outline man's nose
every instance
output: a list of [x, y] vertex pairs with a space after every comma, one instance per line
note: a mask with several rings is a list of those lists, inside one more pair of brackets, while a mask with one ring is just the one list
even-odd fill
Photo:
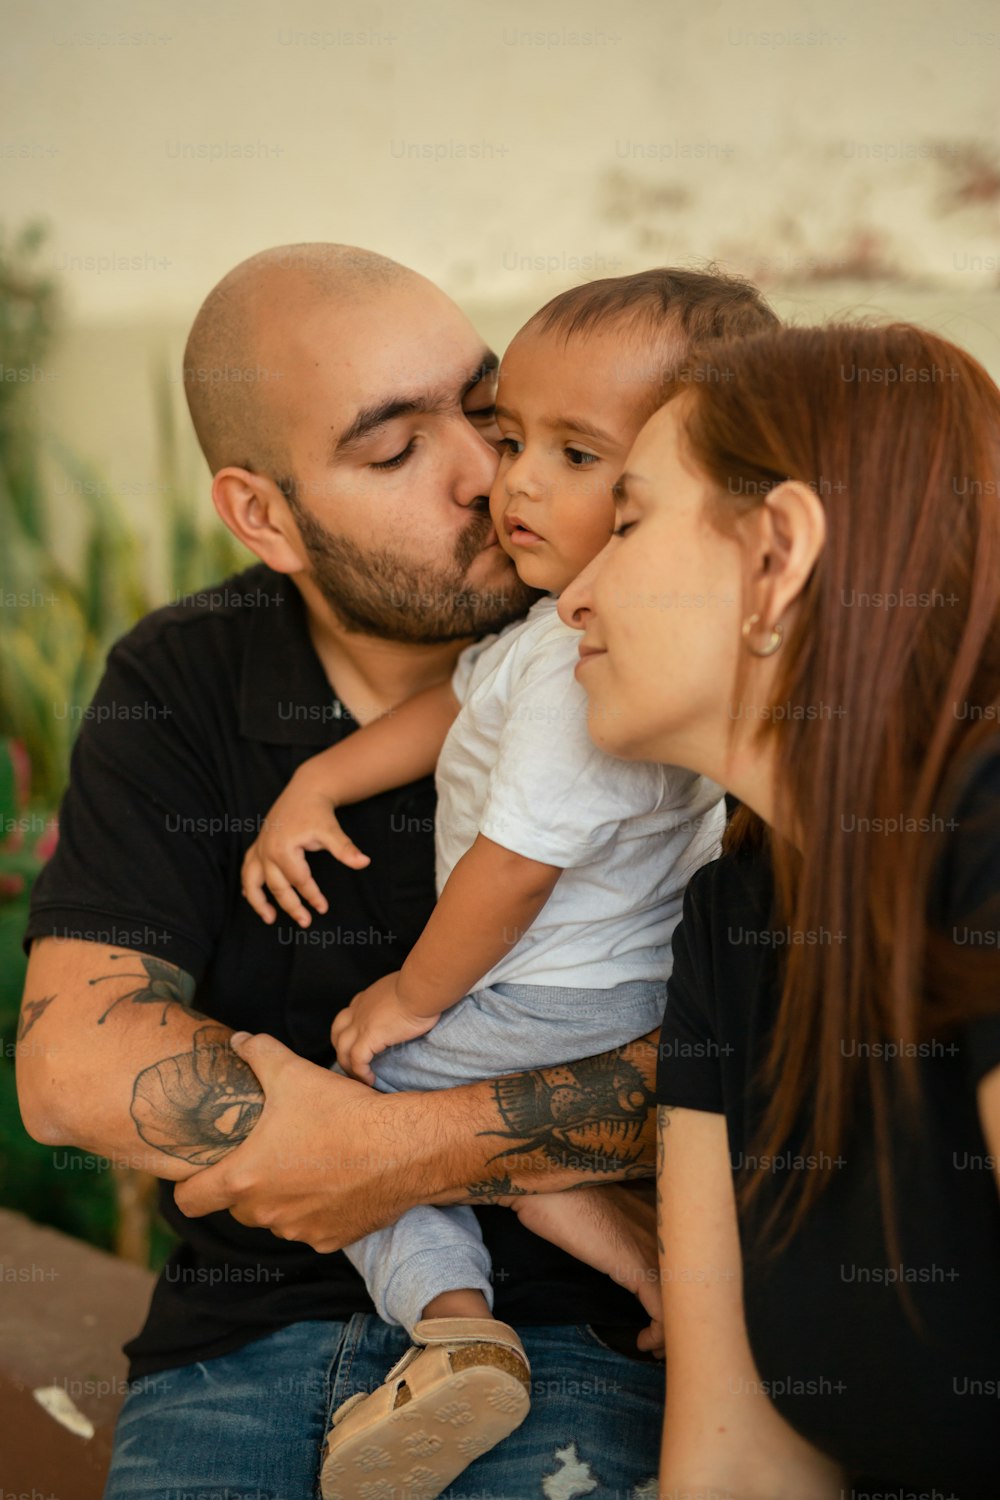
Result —
[[462, 448], [456, 455], [457, 476], [454, 491], [454, 497], [458, 504], [477, 510], [488, 510], [488, 496], [495, 479], [500, 459], [495, 449], [471, 423], [465, 421]]

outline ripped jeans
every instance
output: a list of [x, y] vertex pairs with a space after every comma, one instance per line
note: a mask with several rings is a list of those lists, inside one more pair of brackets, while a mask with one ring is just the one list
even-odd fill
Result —
[[[366, 1313], [344, 1322], [298, 1322], [233, 1353], [135, 1380], [120, 1414], [105, 1500], [316, 1500], [321, 1443], [333, 1412], [355, 1391], [376, 1389], [410, 1342], [407, 1333]], [[532, 1407], [522, 1427], [460, 1474], [443, 1500], [655, 1500], [664, 1386], [663, 1368], [612, 1351], [586, 1326], [519, 1327], [532, 1368]], [[372, 1500], [405, 1500], [381, 1491], [373, 1474]]]

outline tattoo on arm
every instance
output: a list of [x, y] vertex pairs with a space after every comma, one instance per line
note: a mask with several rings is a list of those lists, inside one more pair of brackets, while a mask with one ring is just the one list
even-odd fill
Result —
[[481, 1200], [489, 1203], [501, 1198], [527, 1195], [527, 1190], [513, 1182], [509, 1175], [494, 1176], [480, 1183], [469, 1185], [468, 1194], [470, 1201]]
[[20, 1042], [25, 1038], [55, 998], [54, 994], [35, 1001], [24, 1001], [20, 1015], [16, 1035], [16, 1041]]
[[195, 1031], [190, 1051], [158, 1061], [138, 1074], [134, 1087], [130, 1112], [140, 1137], [150, 1146], [194, 1165], [207, 1166], [218, 1161], [245, 1140], [259, 1119], [265, 1096], [253, 1070], [234, 1053], [228, 1043], [230, 1033], [223, 1027], [208, 1024]]
[[[651, 1173], [649, 1116], [654, 1104], [654, 1084], [658, 1032], [612, 1051], [565, 1066], [539, 1069], [494, 1081], [494, 1099], [505, 1128], [480, 1133], [515, 1142], [489, 1160], [503, 1164], [507, 1158], [536, 1156], [538, 1163], [569, 1167], [597, 1178], [613, 1176], [618, 1180], [645, 1177]], [[517, 1192], [506, 1175], [470, 1186], [469, 1196], [482, 1200]]]
[[101, 1016], [96, 1024], [103, 1024], [109, 1014], [121, 1003], [129, 1001], [136, 1005], [148, 1004], [161, 1007], [160, 1026], [166, 1025], [167, 1010], [171, 1004], [178, 1004], [188, 1016], [198, 1019], [207, 1019], [191, 1005], [196, 985], [193, 977], [181, 969], [157, 959], [127, 952], [110, 955], [110, 961], [125, 960], [141, 963], [144, 973], [119, 971], [90, 979], [88, 983], [92, 986], [111, 980], [134, 979], [141, 981], [138, 985], [119, 995]]

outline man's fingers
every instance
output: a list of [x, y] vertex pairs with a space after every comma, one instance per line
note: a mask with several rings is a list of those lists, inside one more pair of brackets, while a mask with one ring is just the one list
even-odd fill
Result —
[[640, 1272], [640, 1278], [634, 1289], [645, 1310], [654, 1321], [662, 1318], [663, 1306], [661, 1289], [658, 1277], [653, 1276], [650, 1271]]
[[650, 1326], [639, 1333], [637, 1339], [637, 1347], [644, 1352], [648, 1352], [659, 1358], [665, 1358], [665, 1340], [663, 1326], [659, 1321], [655, 1320]]
[[291, 1063], [309, 1067], [297, 1055], [275, 1038], [266, 1033], [252, 1035], [245, 1033], [234, 1033], [229, 1043], [254, 1072], [266, 1094], [274, 1085], [280, 1072]]
[[225, 1161], [205, 1169], [183, 1182], [174, 1185], [174, 1198], [178, 1208], [188, 1217], [199, 1217], [226, 1209], [236, 1200], [228, 1178]]

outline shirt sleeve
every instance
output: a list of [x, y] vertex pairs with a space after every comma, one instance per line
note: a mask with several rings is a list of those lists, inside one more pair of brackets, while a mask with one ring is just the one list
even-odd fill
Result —
[[710, 894], [712, 865], [695, 875], [685, 891], [682, 918], [673, 935], [673, 968], [667, 982], [667, 1001], [660, 1035], [657, 1074], [657, 1104], [690, 1108], [713, 1113], [724, 1113], [719, 1041], [716, 1032], [710, 988], [711, 955], [705, 909]]
[[661, 767], [616, 759], [595, 747], [587, 728], [588, 699], [572, 672], [578, 656], [576, 632], [569, 639], [553, 633], [534, 643], [514, 666], [503, 725], [479, 829], [491, 840], [525, 857], [566, 869], [596, 860], [613, 841], [623, 819], [654, 811], [662, 800], [664, 779]]
[[35, 883], [24, 945], [41, 936], [76, 938], [140, 951], [178, 966], [199, 980], [215, 946], [225, 913], [226, 879], [218, 830], [224, 827], [224, 797], [213, 783], [203, 746], [184, 709], [166, 702], [141, 656], [128, 650], [127, 641], [114, 648], [93, 702], [85, 712], [72, 754], [68, 788], [61, 804], [57, 847]]

